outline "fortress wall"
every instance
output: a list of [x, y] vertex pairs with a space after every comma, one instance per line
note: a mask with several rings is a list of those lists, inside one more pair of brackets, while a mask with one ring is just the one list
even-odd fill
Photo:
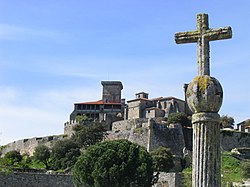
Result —
[[[72, 175], [68, 175], [56, 174], [57, 175], [49, 174], [30, 173], [26, 173], [16, 172], [18, 173], [4, 174], [0, 174], [0, 186], [3, 187], [50, 187], [48, 186], [55, 187], [74, 187], [72, 180]], [[180, 173], [166, 173], [162, 172], [159, 174], [159, 178], [158, 182], [154, 185], [151, 187], [182, 187], [182, 174]]]
[[170, 126], [170, 128], [166, 127], [165, 125], [155, 124], [154, 125], [151, 133], [150, 150], [158, 149], [157, 148], [161, 146], [165, 147], [169, 147], [171, 150], [172, 154], [182, 156], [185, 145], [184, 137], [182, 128], [180, 124], [175, 124]]
[[132, 142], [136, 143], [146, 148], [150, 151], [156, 149], [161, 146], [168, 147], [170, 148], [173, 154], [178, 155], [182, 155], [183, 149], [185, 145], [184, 137], [181, 125], [172, 125], [170, 129], [164, 125], [156, 123], [152, 120], [149, 125], [148, 120], [135, 120], [130, 120], [118, 122], [113, 123], [113, 131], [109, 132], [107, 136], [106, 135], [106, 140], [127, 139]]
[[125, 120], [114, 122], [112, 124], [112, 131], [121, 131], [132, 130], [130, 129], [140, 127], [144, 124], [142, 123], [147, 123], [148, 121], [148, 119], [144, 118], [139, 118], [135, 119], [131, 119]]
[[72, 180], [72, 176], [70, 175], [63, 175], [59, 174], [55, 175], [49, 174], [29, 173], [21, 173], [17, 172], [19, 173], [1, 174], [0, 175], [0, 186], [3, 187], [50, 187], [48, 186], [55, 187], [74, 187]]
[[159, 179], [157, 183], [152, 186], [153, 187], [183, 187], [183, 181], [182, 183], [183, 179], [182, 181], [183, 177], [183, 174], [181, 173], [170, 173], [160, 172], [159, 177]]
[[221, 140], [221, 148], [226, 151], [230, 151], [235, 148], [246, 147], [250, 147], [250, 133], [237, 131], [227, 130], [221, 130], [220, 136]]
[[21, 154], [26, 154], [33, 155], [34, 150], [35, 152], [35, 147], [37, 147], [39, 145], [45, 145], [49, 147], [52, 147], [58, 140], [62, 140], [64, 137], [64, 135], [54, 135], [52, 136], [40, 137], [36, 137], [29, 139], [24, 139], [15, 141], [6, 145], [1, 151], [3, 155], [10, 151], [15, 150], [20, 151]]

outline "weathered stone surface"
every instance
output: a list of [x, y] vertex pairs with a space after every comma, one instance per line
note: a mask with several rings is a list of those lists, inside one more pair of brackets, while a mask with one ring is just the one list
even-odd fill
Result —
[[106, 136], [106, 140], [124, 139], [128, 139], [128, 140], [138, 144], [145, 147], [148, 151], [154, 150], [161, 146], [170, 148], [172, 153], [176, 155], [182, 156], [184, 147], [191, 144], [191, 142], [186, 143], [185, 140], [188, 141], [191, 139], [184, 137], [183, 130], [180, 124], [170, 125], [172, 126], [168, 128], [165, 124], [158, 123], [153, 120], [147, 120], [147, 122], [143, 120], [127, 120], [128, 124], [124, 126], [128, 129], [127, 130], [123, 128], [124, 123], [114, 122], [116, 123], [115, 127], [115, 131], [109, 131]]
[[[3, 187], [74, 187], [72, 180], [72, 175], [57, 175], [38, 173], [13, 173], [11, 174], [0, 174], [0, 186]], [[161, 172], [159, 175], [159, 179], [157, 183], [151, 187], [182, 187], [182, 174], [180, 173], [167, 173]]]
[[39, 145], [45, 145], [49, 147], [52, 147], [56, 142], [65, 138], [65, 135], [55, 135], [51, 136], [41, 137], [36, 137], [28, 139], [23, 139], [15, 141], [4, 146], [1, 150], [1, 152], [3, 155], [10, 151], [15, 150], [20, 151], [21, 154], [27, 154], [32, 156], [35, 150], [35, 146], [36, 147]]
[[221, 149], [224, 151], [230, 151], [235, 148], [250, 147], [250, 133], [228, 130], [221, 130], [220, 136], [221, 140]]
[[198, 113], [193, 115], [192, 119], [193, 125], [193, 160], [192, 165], [193, 171], [192, 176], [193, 186], [198, 187], [219, 187], [221, 182], [220, 169], [220, 124], [218, 123], [219, 119], [219, 115], [216, 113]]
[[153, 187], [183, 187], [182, 178], [183, 178], [183, 174], [181, 173], [170, 173], [160, 172], [159, 177], [159, 179], [157, 183], [152, 186]]
[[17, 172], [19, 173], [1, 174], [0, 175], [0, 186], [3, 187], [74, 187], [72, 180], [72, 176], [70, 175], [55, 175], [39, 173], [21, 173]]
[[208, 18], [208, 14], [197, 14], [197, 30], [195, 31], [178, 33], [175, 34], [175, 40], [177, 44], [182, 43], [192, 43], [197, 42], [198, 66], [198, 75], [189, 85], [187, 89], [186, 96], [189, 107], [195, 113], [192, 117], [193, 129], [193, 155], [192, 186], [195, 187], [221, 187], [220, 160], [220, 129], [219, 116], [217, 113], [221, 107], [223, 96], [222, 88], [219, 82], [214, 78], [210, 76], [209, 51], [210, 53], [209, 41], [232, 38], [232, 31], [230, 27], [215, 29], [209, 29]]
[[232, 38], [232, 31], [231, 27], [227, 27], [216, 29], [210, 29], [209, 26], [208, 19], [208, 15], [206, 14], [198, 14], [197, 17], [197, 31], [181, 32], [175, 34], [175, 40], [177, 44], [188, 43], [196, 43], [197, 41], [198, 62], [198, 75], [202, 76], [203, 75], [210, 75], [209, 60], [210, 60], [209, 53], [210, 49], [209, 45], [209, 41], [212, 41], [226, 39]]
[[218, 80], [212, 77], [205, 75], [207, 76], [199, 76], [195, 77], [191, 83], [188, 86], [186, 94], [187, 101], [188, 105], [192, 112], [196, 113], [201, 112], [218, 112], [222, 104], [223, 96], [223, 91], [221, 86]]

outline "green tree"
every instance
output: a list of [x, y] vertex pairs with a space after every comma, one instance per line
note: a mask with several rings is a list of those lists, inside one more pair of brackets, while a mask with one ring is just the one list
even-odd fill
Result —
[[76, 121], [80, 124], [85, 124], [83, 123], [89, 120], [89, 118], [84, 114], [82, 115], [77, 115], [76, 117]]
[[50, 156], [51, 158], [51, 154], [50, 151], [48, 147], [44, 145], [40, 145], [36, 147], [35, 150], [34, 155], [33, 155], [35, 160], [41, 162], [45, 165], [46, 169], [50, 169], [51, 160]]
[[55, 170], [64, 170], [64, 169], [73, 167], [73, 166], [77, 160], [77, 159], [80, 155], [80, 150], [77, 144], [71, 140], [69, 139], [64, 139], [66, 140], [61, 140], [55, 143], [55, 144], [52, 148], [51, 156], [52, 160], [52, 168]]
[[191, 126], [191, 121], [187, 116], [185, 113], [181, 113], [182, 112], [178, 113], [171, 113], [168, 117], [167, 122], [168, 126], [170, 124], [180, 123], [183, 127], [186, 126]]
[[169, 148], [163, 147], [159, 147], [159, 148], [155, 150], [150, 153], [153, 159], [154, 171], [161, 172], [168, 172], [174, 167], [173, 156]]
[[78, 160], [73, 169], [73, 180], [76, 186], [84, 186], [88, 187], [92, 186], [99, 187], [150, 187], [153, 176], [153, 165], [152, 158], [145, 148], [133, 143], [126, 140], [116, 140], [107, 142], [99, 143], [88, 148], [85, 153], [80, 156]]
[[2, 165], [7, 166], [9, 166], [18, 167], [22, 160], [22, 155], [20, 154], [21, 153], [15, 150], [12, 151], [10, 151], [6, 153], [4, 157], [3, 157], [1, 161], [2, 161]]
[[83, 147], [87, 147], [95, 144], [102, 141], [103, 139], [105, 130], [101, 123], [93, 123], [89, 125], [76, 125], [73, 130], [74, 130], [74, 133], [71, 139], [79, 145], [77, 146]]
[[222, 127], [225, 128], [232, 128], [233, 130], [234, 126], [234, 122], [235, 124], [234, 118], [226, 115], [222, 115], [220, 118], [220, 122]]

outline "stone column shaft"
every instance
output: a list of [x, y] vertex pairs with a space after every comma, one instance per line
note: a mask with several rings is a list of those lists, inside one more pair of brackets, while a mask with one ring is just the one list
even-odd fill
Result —
[[192, 187], [220, 187], [221, 185], [220, 167], [221, 163], [220, 148], [220, 132], [219, 115], [216, 113], [197, 113], [192, 115], [193, 131], [193, 160], [192, 165], [193, 169], [192, 176]]

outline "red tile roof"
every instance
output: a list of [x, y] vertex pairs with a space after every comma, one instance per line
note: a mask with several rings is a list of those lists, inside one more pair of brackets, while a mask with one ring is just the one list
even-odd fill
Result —
[[98, 101], [86, 102], [74, 103], [77, 104], [83, 104], [96, 105], [108, 104], [117, 105], [122, 104], [120, 103], [108, 102], [104, 102], [101, 100]]

